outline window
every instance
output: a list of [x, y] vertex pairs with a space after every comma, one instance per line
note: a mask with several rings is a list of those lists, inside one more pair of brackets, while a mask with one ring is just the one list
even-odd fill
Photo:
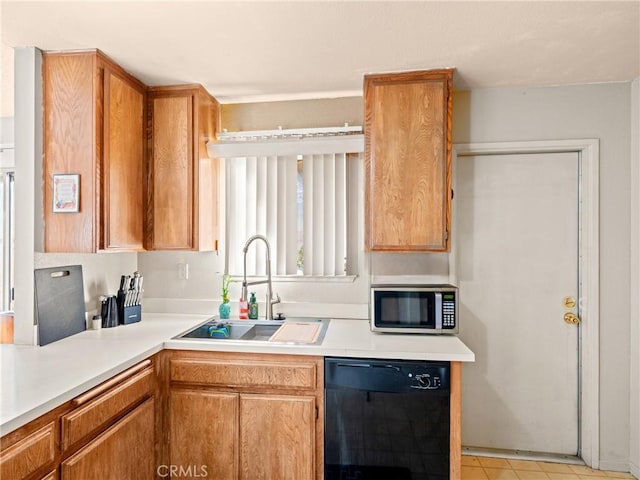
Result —
[[[346, 135], [358, 138], [354, 149], [353, 138], [338, 143], [334, 137], [311, 140], [312, 146], [300, 139], [283, 143], [262, 142], [243, 149], [244, 153], [265, 151], [265, 154], [239, 155], [237, 148], [232, 155], [224, 155], [224, 147], [217, 144], [215, 152], [209, 152], [213, 156], [226, 156], [226, 208], [226, 235], [227, 271], [233, 275], [241, 275], [243, 271], [243, 247], [247, 239], [254, 234], [262, 234], [268, 238], [271, 248], [271, 274], [280, 276], [331, 277], [347, 276], [355, 273], [349, 261], [350, 241], [355, 241], [355, 220], [350, 222], [354, 209], [349, 206], [356, 196], [349, 188], [351, 178], [357, 170], [352, 166], [360, 160], [360, 153], [362, 149], [361, 135]], [[247, 254], [247, 275], [262, 275], [266, 274], [266, 251], [261, 245], [250, 249]], [[324, 141], [327, 145], [317, 146]]]
[[13, 311], [14, 289], [14, 232], [15, 228], [14, 219], [14, 172], [2, 169], [0, 173], [0, 241], [2, 269], [2, 274], [0, 278], [0, 307], [1, 311]]

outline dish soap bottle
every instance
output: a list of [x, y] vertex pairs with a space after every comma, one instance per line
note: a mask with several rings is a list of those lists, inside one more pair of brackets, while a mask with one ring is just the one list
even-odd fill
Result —
[[239, 307], [239, 319], [248, 319], [248, 304], [246, 300], [242, 298], [240, 298]]
[[249, 307], [249, 319], [258, 319], [258, 304], [256, 299], [255, 292], [251, 292], [250, 296]]

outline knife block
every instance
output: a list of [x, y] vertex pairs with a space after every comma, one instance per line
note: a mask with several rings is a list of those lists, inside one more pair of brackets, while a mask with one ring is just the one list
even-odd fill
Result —
[[141, 319], [141, 304], [129, 306], [124, 306], [125, 300], [125, 295], [123, 291], [119, 291], [117, 296], [118, 308], [118, 314], [119, 324], [122, 325], [139, 322]]
[[135, 305], [131, 306], [123, 307], [122, 313], [119, 317], [120, 321], [120, 324], [127, 324], [139, 322], [141, 319], [141, 305]]

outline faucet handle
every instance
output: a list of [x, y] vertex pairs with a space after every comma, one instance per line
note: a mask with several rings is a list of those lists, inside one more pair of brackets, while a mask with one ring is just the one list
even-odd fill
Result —
[[281, 302], [281, 299], [278, 293], [276, 293], [276, 297], [275, 301], [272, 297], [271, 301], [271, 305], [276, 304]]

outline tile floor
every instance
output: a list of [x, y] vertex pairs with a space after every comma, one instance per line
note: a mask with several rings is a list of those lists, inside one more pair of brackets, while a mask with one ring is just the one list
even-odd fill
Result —
[[463, 455], [462, 460], [462, 480], [589, 480], [636, 479], [630, 473], [613, 472], [594, 470], [585, 466], [573, 465], [535, 461], [527, 461]]

